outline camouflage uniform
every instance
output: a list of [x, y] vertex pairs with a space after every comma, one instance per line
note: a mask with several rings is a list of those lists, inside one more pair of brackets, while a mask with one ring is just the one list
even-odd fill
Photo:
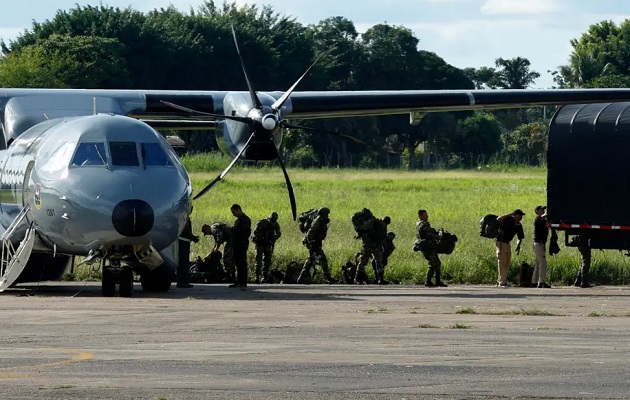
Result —
[[[382, 260], [382, 264], [383, 272], [388, 263], [388, 259], [396, 248], [393, 242], [395, 235], [393, 232], [387, 232], [386, 239], [382, 247], [383, 251]], [[374, 259], [373, 261], [373, 268], [374, 266]]]
[[216, 223], [211, 225], [211, 232], [215, 241], [216, 247], [218, 247], [225, 243], [223, 254], [223, 263], [226, 275], [227, 275], [227, 280], [231, 282], [235, 282], [236, 276], [236, 272], [233, 255], [232, 228], [224, 223]]
[[365, 273], [365, 267], [372, 256], [373, 258], [374, 267], [375, 273], [375, 278], [379, 284], [385, 283], [383, 276], [383, 267], [382, 263], [383, 255], [383, 245], [386, 239], [387, 230], [380, 220], [374, 219], [370, 222], [369, 227], [361, 234], [362, 246], [361, 253], [357, 267], [354, 284], [364, 283], [357, 279], [361, 273]]
[[580, 253], [580, 267], [577, 274], [576, 280], [574, 285], [578, 287], [586, 288], [591, 287], [589, 280], [589, 273], [591, 265], [591, 249], [588, 245], [588, 239], [584, 239], [580, 237], [579, 239], [586, 243], [578, 246], [578, 250]]
[[314, 269], [316, 264], [320, 265], [328, 282], [333, 284], [334, 280], [331, 277], [326, 256], [322, 248], [322, 241], [326, 238], [328, 226], [327, 225], [330, 221], [328, 217], [330, 211], [326, 208], [320, 208], [318, 211], [318, 215], [305, 235], [303, 243], [309, 251], [309, 256], [303, 265], [302, 270], [298, 279], [298, 283], [302, 282], [303, 275], [310, 273], [310, 267]]
[[262, 273], [262, 280], [265, 281], [268, 279], [275, 242], [280, 238], [281, 234], [280, 227], [277, 221], [278, 217], [277, 213], [273, 212], [268, 218], [262, 219], [258, 222], [252, 236], [252, 240], [256, 246], [256, 283], [260, 283], [261, 279], [261, 271]]
[[[429, 265], [426, 278], [426, 286], [434, 286], [432, 281], [434, 274], [436, 278], [436, 285], [441, 284], [441, 262], [436, 251], [437, 250], [431, 250], [422, 252]], [[439, 238], [437, 231], [431, 227], [428, 221], [419, 220], [416, 225], [417, 232], [415, 238], [433, 241], [437, 245]]]

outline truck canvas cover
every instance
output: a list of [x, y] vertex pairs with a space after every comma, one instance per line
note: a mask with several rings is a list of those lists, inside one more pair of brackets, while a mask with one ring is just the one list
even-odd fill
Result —
[[548, 164], [548, 219], [551, 225], [563, 228], [630, 229], [630, 102], [571, 105], [561, 107], [551, 121], [549, 133]]

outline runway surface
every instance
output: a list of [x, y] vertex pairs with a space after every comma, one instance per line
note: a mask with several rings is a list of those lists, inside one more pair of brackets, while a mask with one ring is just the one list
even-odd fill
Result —
[[544, 289], [462, 286], [434, 289], [415, 286], [334, 286], [251, 285], [246, 292], [217, 285], [197, 285], [192, 289], [175, 289], [160, 295], [144, 294], [138, 284], [133, 298], [101, 298], [99, 283], [45, 283], [31, 289], [15, 288], [0, 294], [0, 399], [226, 399], [361, 399], [628, 398], [630, 391], [630, 289], [625, 287], [561, 288]]

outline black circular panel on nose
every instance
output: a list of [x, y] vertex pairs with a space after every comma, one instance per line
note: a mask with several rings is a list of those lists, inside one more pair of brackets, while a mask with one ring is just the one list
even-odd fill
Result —
[[122, 201], [115, 206], [112, 215], [112, 223], [117, 232], [124, 236], [131, 237], [137, 237], [145, 235], [152, 229], [154, 222], [154, 213], [152, 207], [146, 202], [142, 200], [132, 199]]

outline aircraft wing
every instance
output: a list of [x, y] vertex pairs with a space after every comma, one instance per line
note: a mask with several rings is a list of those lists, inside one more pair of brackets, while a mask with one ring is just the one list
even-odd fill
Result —
[[[535, 106], [626, 101], [630, 101], [630, 89], [562, 89], [532, 90], [420, 90], [398, 91], [327, 91], [293, 92], [282, 108], [284, 117], [298, 119], [356, 116], [404, 114], [481, 109], [516, 108]], [[183, 116], [181, 112], [173, 109], [161, 102], [163, 100], [203, 112], [219, 114], [223, 112], [223, 102], [230, 99], [232, 95], [246, 96], [248, 92], [197, 92], [153, 91], [145, 94], [147, 108], [134, 112], [137, 114]], [[276, 100], [282, 96], [283, 92], [258, 92]]]
[[318, 118], [340, 116], [357, 116], [436, 112], [481, 109], [516, 108], [535, 106], [625, 101], [630, 95], [630, 89], [565, 89], [527, 90], [481, 90], [459, 91], [446, 90], [428, 91], [382, 91], [332, 92], [294, 92], [289, 99], [289, 108], [283, 114], [289, 118]]
[[[15, 138], [31, 126], [46, 119], [96, 113], [110, 113], [132, 116], [146, 121], [155, 127], [177, 129], [207, 129], [215, 127], [216, 115], [222, 115], [229, 104], [234, 109], [249, 106], [249, 92], [201, 91], [48, 89], [0, 89], [0, 111], [7, 140]], [[550, 90], [456, 90], [364, 91], [333, 91], [293, 92], [281, 108], [284, 118], [299, 119], [373, 115], [412, 114], [412, 120], [417, 121], [422, 114], [429, 112], [526, 107], [532, 106], [630, 101], [630, 89], [554, 89]], [[168, 106], [164, 101], [215, 115], [205, 117], [195, 116]], [[269, 105], [283, 96], [284, 92], [258, 92], [263, 102]]]

